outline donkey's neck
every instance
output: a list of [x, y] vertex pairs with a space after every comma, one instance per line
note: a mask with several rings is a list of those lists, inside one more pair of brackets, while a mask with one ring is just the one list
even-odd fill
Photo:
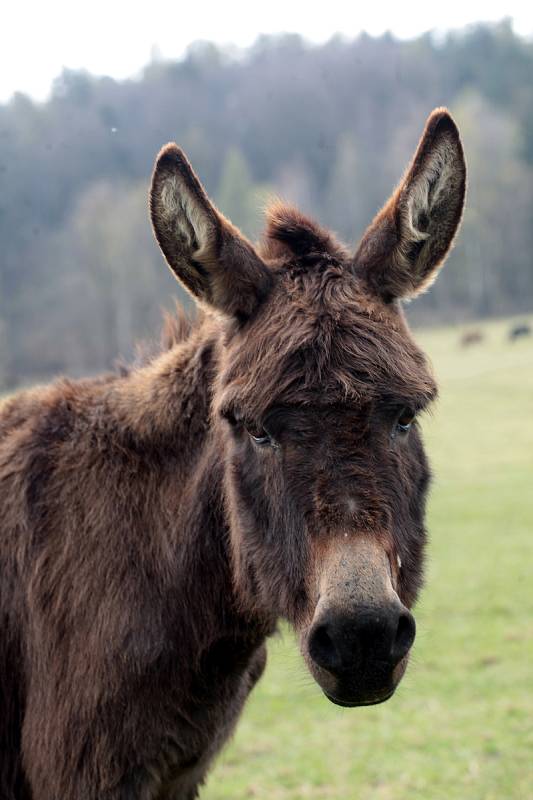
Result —
[[[220, 327], [216, 320], [206, 319], [185, 342], [178, 344], [145, 367], [110, 385], [105, 395], [117, 427], [125, 438], [124, 445], [140, 457], [157, 464], [163, 476], [159, 491], [173, 524], [166, 550], [175, 553], [176, 563], [171, 570], [180, 576], [180, 590], [186, 594], [189, 608], [201, 607], [198, 632], [189, 630], [188, 636], [196, 650], [201, 650], [215, 633], [223, 637], [259, 640], [273, 630], [274, 621], [246, 611], [234, 592], [224, 494], [222, 443], [216, 440], [210, 421], [212, 384], [216, 373], [217, 349]], [[195, 626], [194, 615], [188, 614], [188, 624]]]
[[110, 387], [108, 397], [111, 413], [127, 436], [142, 449], [156, 449], [164, 453], [174, 449], [177, 455], [181, 454], [186, 462], [190, 457], [190, 447], [198, 453], [208, 432], [211, 383], [213, 374], [216, 342], [216, 333], [212, 326], [203, 325], [184, 342], [178, 344], [145, 367], [135, 370], [125, 378], [117, 381]]
[[197, 459], [201, 453], [209, 433], [211, 386], [215, 368], [216, 344], [219, 333], [215, 320], [205, 319], [184, 342], [175, 345], [143, 368], [135, 370], [125, 378], [117, 381], [109, 387], [107, 398], [112, 416], [117, 421], [119, 430], [123, 431], [133, 446], [145, 451], [158, 451], [161, 455], [173, 452], [176, 463], [182, 461], [190, 468], [192, 458]]

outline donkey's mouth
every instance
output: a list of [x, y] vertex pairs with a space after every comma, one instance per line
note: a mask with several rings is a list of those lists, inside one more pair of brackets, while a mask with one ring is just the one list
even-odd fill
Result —
[[349, 699], [347, 698], [341, 699], [323, 690], [324, 694], [330, 702], [342, 707], [350, 708], [376, 705], [385, 702], [391, 698], [395, 691], [395, 689], [393, 689], [384, 695], [371, 698], [365, 698]]

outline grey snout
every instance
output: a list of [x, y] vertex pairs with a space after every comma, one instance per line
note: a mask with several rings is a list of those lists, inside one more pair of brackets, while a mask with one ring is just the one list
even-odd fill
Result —
[[336, 539], [322, 554], [318, 579], [318, 597], [311, 624], [302, 634], [302, 649], [310, 670], [328, 698], [334, 702], [344, 706], [367, 705], [384, 701], [392, 695], [406, 669], [409, 652], [415, 638], [416, 628], [414, 618], [397, 593], [397, 576], [395, 561], [378, 537], [356, 535], [348, 539]]

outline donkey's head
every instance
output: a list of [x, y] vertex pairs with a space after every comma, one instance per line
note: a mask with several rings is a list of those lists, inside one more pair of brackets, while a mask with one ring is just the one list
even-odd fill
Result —
[[293, 209], [279, 205], [270, 210], [264, 242], [257, 250], [213, 207], [181, 150], [168, 144], [158, 156], [152, 183], [151, 210], [156, 237], [172, 270], [198, 301], [218, 313], [221, 331], [213, 405], [213, 436], [222, 443], [235, 587], [247, 609], [286, 617], [299, 631], [303, 653], [313, 675], [331, 701], [348, 706], [377, 703], [389, 698], [403, 675], [416, 629], [411, 609], [421, 585], [424, 543], [424, 506], [429, 474], [416, 418], [435, 397], [436, 388], [425, 359], [411, 338], [398, 301], [418, 294], [432, 283], [449, 249], [460, 221], [465, 193], [465, 163], [457, 129], [449, 114], [440, 108], [431, 114], [413, 160], [396, 191], [368, 228], [354, 256], [332, 236]]

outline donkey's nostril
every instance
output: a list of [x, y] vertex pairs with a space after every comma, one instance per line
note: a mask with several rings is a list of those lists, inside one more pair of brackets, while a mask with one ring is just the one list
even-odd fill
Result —
[[327, 624], [318, 624], [311, 632], [309, 638], [308, 650], [311, 657], [317, 665], [329, 671], [333, 672], [339, 669], [341, 665], [341, 660], [340, 655], [329, 633]]
[[414, 641], [416, 629], [414, 618], [404, 606], [396, 602], [389, 605], [362, 609], [353, 614], [323, 618], [312, 627], [308, 641], [308, 652], [313, 661], [319, 666], [338, 676], [360, 669], [365, 670], [373, 669], [378, 665], [381, 670], [387, 664], [391, 670], [405, 657]]
[[394, 664], [398, 664], [407, 653], [413, 644], [415, 638], [416, 630], [415, 620], [409, 611], [405, 610], [400, 615], [398, 621], [395, 638], [393, 644], [391, 654], [392, 660]]

